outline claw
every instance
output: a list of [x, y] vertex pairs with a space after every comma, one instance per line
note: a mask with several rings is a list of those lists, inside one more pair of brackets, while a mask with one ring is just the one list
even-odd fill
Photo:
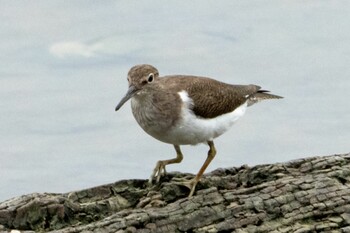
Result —
[[179, 185], [184, 186], [190, 189], [190, 192], [188, 197], [189, 197], [193, 196], [196, 186], [198, 182], [198, 181], [195, 176], [195, 178], [194, 178], [190, 180], [188, 180], [180, 178], [174, 178], [172, 179], [176, 182], [173, 183]]
[[159, 183], [161, 176], [166, 175], [166, 171], [165, 166], [171, 164], [175, 163], [179, 163], [182, 161], [183, 157], [182, 152], [181, 154], [180, 146], [178, 145], [174, 145], [175, 151], [176, 149], [177, 156], [176, 158], [167, 160], [162, 160], [158, 161], [148, 181], [149, 185], [152, 185], [153, 179], [155, 179], [157, 184], [158, 183]]
[[164, 161], [158, 161], [149, 179], [148, 183], [151, 185], [153, 183], [153, 179], [155, 179], [157, 184], [158, 183], [159, 183], [161, 176], [165, 175], [166, 173], [165, 165], [167, 165], [162, 162]]

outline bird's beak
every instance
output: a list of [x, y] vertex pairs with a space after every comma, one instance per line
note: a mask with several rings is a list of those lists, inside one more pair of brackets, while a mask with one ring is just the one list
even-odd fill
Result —
[[139, 90], [134, 86], [130, 86], [126, 94], [120, 101], [117, 106], [116, 105], [115, 111], [117, 111], [121, 108], [124, 103], [128, 101], [128, 100], [134, 96], [134, 94]]

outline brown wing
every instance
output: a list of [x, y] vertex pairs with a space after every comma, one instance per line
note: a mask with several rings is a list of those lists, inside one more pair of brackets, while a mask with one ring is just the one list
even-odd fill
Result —
[[[194, 114], [203, 118], [213, 118], [226, 113], [231, 112], [241, 105], [247, 101], [247, 100], [252, 94], [257, 93], [260, 87], [255, 85], [232, 85], [217, 81], [213, 79], [201, 77], [191, 76], [171, 76], [167, 77], [168, 81], [168, 85], [179, 88], [178, 91], [184, 90], [188, 92], [189, 97], [193, 100], [193, 110]], [[171, 85], [176, 82], [176, 85]]]

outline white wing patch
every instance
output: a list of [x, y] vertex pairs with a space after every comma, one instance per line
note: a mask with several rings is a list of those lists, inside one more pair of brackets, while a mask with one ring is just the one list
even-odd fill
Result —
[[180, 92], [178, 92], [178, 93], [182, 101], [187, 104], [193, 104], [193, 100], [189, 97], [187, 92], [184, 90]]

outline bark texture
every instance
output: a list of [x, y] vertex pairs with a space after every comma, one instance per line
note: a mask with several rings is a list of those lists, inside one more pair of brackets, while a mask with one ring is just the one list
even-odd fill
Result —
[[316, 157], [301, 159], [283, 163], [260, 165], [252, 167], [244, 166], [238, 168], [218, 169], [204, 176], [198, 185], [195, 195], [191, 198], [186, 198], [189, 192], [187, 188], [175, 184], [172, 178], [193, 178], [192, 174], [171, 173], [163, 178], [161, 184], [147, 188], [147, 180], [125, 180], [110, 184], [79, 191], [64, 194], [36, 193], [11, 199], [0, 204], [0, 231], [6, 232], [16, 228], [28, 232], [34, 231], [67, 233], [80, 232], [138, 232], [142, 233], [159, 232], [306, 232], [350, 232], [350, 154], [342, 154], [323, 157]]

